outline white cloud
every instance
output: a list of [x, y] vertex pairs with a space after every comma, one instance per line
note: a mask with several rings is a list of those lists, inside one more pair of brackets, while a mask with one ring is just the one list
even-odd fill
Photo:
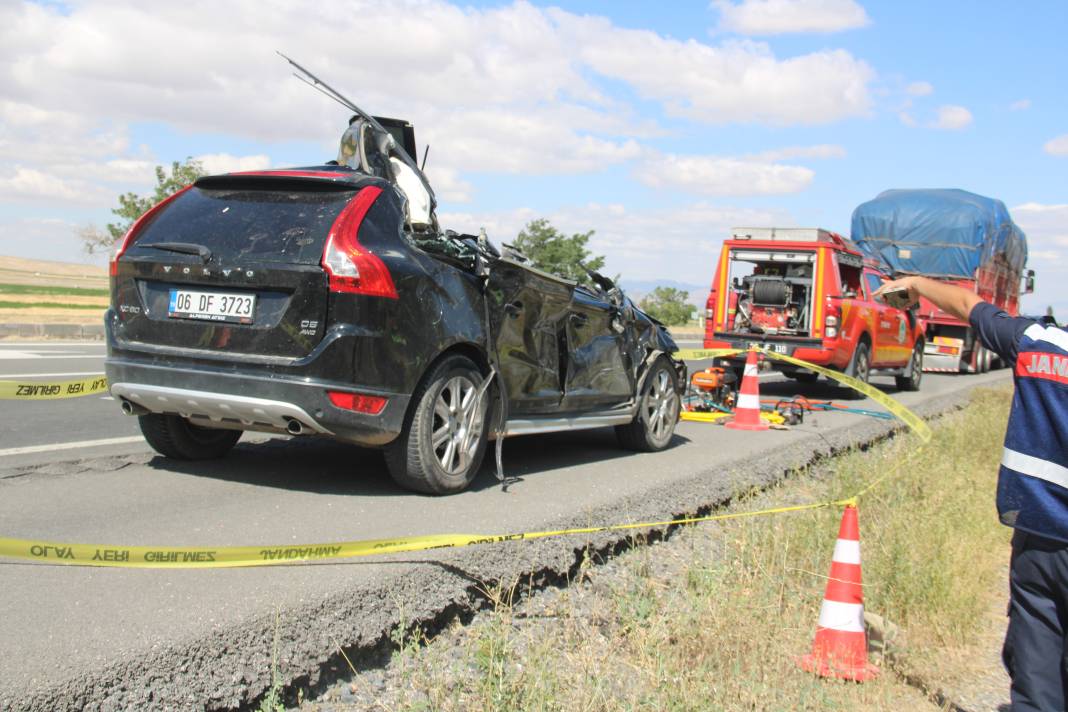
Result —
[[739, 225], [764, 225], [793, 226], [797, 223], [789, 213], [779, 210], [744, 209], [699, 202], [684, 207], [649, 210], [630, 210], [619, 204], [591, 204], [564, 208], [545, 214], [526, 208], [496, 213], [445, 213], [439, 216], [443, 226], [474, 234], [484, 226], [494, 243], [512, 242], [519, 231], [531, 218], [544, 217], [566, 234], [595, 230], [589, 244], [590, 252], [606, 257], [606, 274], [622, 273], [625, 280], [645, 280], [663, 278], [666, 274], [681, 282], [706, 284], [711, 282], [719, 249], [730, 228]]
[[219, 174], [233, 172], [265, 170], [271, 166], [270, 158], [266, 155], [261, 154], [242, 156], [237, 156], [227, 153], [216, 153], [214, 154], [203, 154], [194, 157], [202, 166], [207, 174]]
[[767, 44], [748, 41], [729, 42], [715, 47], [690, 40], [683, 42], [646, 31], [614, 29], [605, 19], [558, 14], [561, 26], [569, 33], [583, 60], [596, 72], [633, 86], [645, 98], [662, 102], [668, 114], [708, 123], [740, 122], [779, 125], [828, 123], [868, 113], [872, 102], [867, 86], [875, 74], [869, 66], [843, 50], [825, 50], [780, 61]]
[[1012, 111], [1021, 111], [1029, 109], [1031, 107], [1032, 103], [1030, 99], [1023, 99], [1016, 101], [1009, 105], [1009, 109]]
[[901, 111], [898, 115], [899, 119], [903, 125], [911, 128], [915, 127], [919, 124], [914, 117], [910, 113], [906, 111]]
[[[595, 172], [642, 155], [639, 142], [664, 130], [600, 89], [606, 83], [628, 83], [643, 97], [662, 103], [668, 114], [711, 123], [820, 124], [869, 113], [872, 70], [848, 52], [834, 49], [779, 59], [766, 44], [743, 41], [715, 45], [622, 28], [607, 19], [536, 7], [522, 0], [499, 8], [479, 9], [436, 0], [403, 0], [391, 3], [326, 0], [312, 12], [298, 4], [198, 0], [151, 6], [121, 1], [69, 5], [0, 3], [0, 146], [0, 157], [55, 176], [74, 176], [139, 192], [152, 184], [151, 166], [196, 153], [196, 134], [202, 132], [259, 142], [313, 141], [329, 147], [339, 134], [349, 113], [295, 80], [273, 49], [282, 49], [375, 113], [412, 119], [421, 142], [433, 145], [431, 165], [445, 200], [470, 200], [473, 188], [462, 176], [465, 171], [556, 174]], [[131, 145], [129, 126], [136, 124], [162, 124], [186, 139], [174, 156], [156, 156], [151, 148]], [[268, 155], [240, 157], [211, 153], [212, 170], [273, 164]], [[359, 36], [360, 53], [338, 53], [333, 48], [350, 45]]]
[[526, 112], [488, 108], [443, 115], [428, 132], [433, 154], [450, 167], [461, 166], [466, 170], [511, 173], [538, 174], [585, 173], [603, 169], [610, 165], [635, 158], [642, 152], [639, 144], [632, 139], [616, 140], [605, 138], [577, 129], [568, 117], [568, 112], [560, 113], [544, 109], [533, 109]]
[[710, 156], [651, 155], [636, 169], [635, 178], [652, 187], [677, 189], [696, 194], [731, 196], [780, 194], [799, 192], [809, 187], [815, 173], [808, 168], [757, 160]]
[[931, 125], [932, 128], [947, 130], [960, 130], [965, 128], [972, 123], [973, 117], [970, 111], [965, 107], [954, 105], [942, 105], [937, 110], [937, 118]]
[[909, 83], [905, 90], [908, 95], [916, 97], [932, 95], [934, 91], [934, 87], [929, 82], [923, 81]]
[[834, 32], [867, 26], [871, 21], [864, 9], [854, 0], [743, 0], [737, 4], [728, 0], [714, 0], [712, 4], [721, 13], [719, 29], [747, 35], [771, 35], [808, 32]]
[[1068, 156], [1068, 133], [1054, 138], [1044, 144], [1044, 151], [1050, 155], [1060, 157]]
[[83, 181], [66, 179], [34, 168], [15, 166], [12, 174], [0, 175], [0, 202], [12, 203], [22, 200], [58, 202], [70, 202], [84, 204], [94, 204], [102, 198], [100, 189]]

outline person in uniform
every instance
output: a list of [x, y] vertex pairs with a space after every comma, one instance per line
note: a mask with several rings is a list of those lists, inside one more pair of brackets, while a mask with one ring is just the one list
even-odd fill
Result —
[[885, 283], [875, 296], [897, 289], [907, 289], [910, 305], [922, 296], [946, 312], [970, 323], [982, 344], [1000, 357], [1014, 372], [1015, 392], [1009, 417], [997, 488], [997, 508], [1002, 523], [1014, 528], [1010, 569], [1009, 625], [1002, 653], [1003, 661], [1012, 680], [1011, 697], [1013, 711], [1065, 710], [1068, 699], [1068, 490], [1068, 330], [1022, 317], [1013, 317], [965, 289], [916, 275]]

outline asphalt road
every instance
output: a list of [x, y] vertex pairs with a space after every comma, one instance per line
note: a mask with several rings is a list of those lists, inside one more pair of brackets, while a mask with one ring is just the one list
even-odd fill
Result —
[[[127, 450], [140, 439], [136, 419], [123, 415], [112, 398], [105, 394], [58, 401], [32, 401], [20, 403], [18, 409], [7, 407], [0, 410], [0, 467], [6, 465], [13, 456], [23, 461], [27, 457], [43, 451], [35, 460], [42, 461], [56, 456], [55, 446], [81, 443], [74, 449], [89, 454], [91, 448], [107, 448], [111, 451]], [[105, 345], [101, 342], [1, 342], [0, 347], [0, 381], [29, 379], [54, 381], [73, 380], [103, 373]], [[127, 442], [113, 442], [126, 437]]]
[[[210, 463], [178, 463], [155, 457], [140, 443], [0, 455], [0, 536], [100, 544], [220, 546], [296, 544], [454, 532], [485, 534], [661, 519], [722, 501], [741, 487], [766, 484], [820, 453], [877, 437], [890, 427], [884, 420], [827, 412], [788, 432], [740, 432], [700, 423], [680, 423], [673, 447], [658, 454], [633, 454], [617, 449], [611, 429], [511, 439], [504, 446], [505, 469], [514, 481], [502, 488], [487, 467], [467, 493], [443, 498], [416, 496], [393, 485], [379, 453], [312, 439], [243, 441], [228, 459]], [[286, 680], [329, 676], [337, 643], [352, 654], [373, 649], [399, 620], [442, 620], [472, 602], [481, 583], [536, 572], [541, 582], [568, 574], [582, 546], [609, 547], [619, 535], [600, 535], [278, 568], [161, 571], [60, 567], [0, 561], [0, 709], [163, 708], [226, 708], [246, 703], [270, 683], [274, 620], [280, 620], [280, 672]], [[112, 401], [86, 398], [3, 409], [4, 449], [136, 436], [136, 421], [120, 414]], [[4, 346], [3, 374], [99, 372], [98, 345], [36, 346]], [[897, 395], [921, 412], [948, 407], [976, 384], [1009, 382], [1007, 370], [979, 376], [926, 376], [922, 392]], [[839, 397], [842, 392], [827, 385], [800, 386], [771, 377], [760, 382], [764, 396]]]

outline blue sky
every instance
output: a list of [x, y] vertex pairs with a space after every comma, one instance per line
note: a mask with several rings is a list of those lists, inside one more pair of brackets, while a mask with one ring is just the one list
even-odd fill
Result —
[[348, 113], [293, 79], [274, 49], [290, 53], [374, 113], [411, 118], [420, 144], [431, 143], [428, 171], [440, 198], [439, 213], [445, 226], [471, 231], [484, 225], [494, 239], [509, 241], [529, 219], [546, 216], [565, 231], [597, 230], [592, 247], [608, 257], [608, 269], [634, 281], [672, 280], [705, 289], [720, 242], [732, 224], [816, 225], [847, 233], [852, 208], [887, 188], [958, 187], [1002, 199], [1028, 234], [1040, 288], [1024, 305], [1033, 312], [1052, 304], [1068, 315], [1068, 258], [1068, 99], [1063, 92], [1068, 4], [1062, 0], [1019, 3], [832, 0], [717, 0], [706, 2], [447, 3], [442, 0], [385, 3], [325, 2], [316, 5], [194, 0], [177, 5], [85, 1], [67, 4], [0, 3], [0, 98], [0, 254], [81, 261], [78, 228], [106, 223], [118, 192], [150, 190], [153, 166], [195, 155], [213, 170], [311, 164], [331, 157]]

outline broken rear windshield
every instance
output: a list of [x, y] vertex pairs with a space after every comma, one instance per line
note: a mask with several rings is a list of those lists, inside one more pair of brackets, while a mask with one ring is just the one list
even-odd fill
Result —
[[182, 242], [206, 246], [216, 259], [299, 264], [319, 264], [330, 226], [356, 191], [316, 190], [212, 190], [193, 188], [174, 200], [137, 238], [134, 247], [167, 242]]

